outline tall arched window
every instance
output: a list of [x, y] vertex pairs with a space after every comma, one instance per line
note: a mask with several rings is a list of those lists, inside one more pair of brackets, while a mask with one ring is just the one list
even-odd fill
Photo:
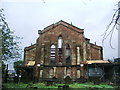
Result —
[[61, 34], [58, 39], [58, 48], [62, 48], [62, 46], [63, 40]]
[[70, 64], [70, 47], [68, 43], [66, 46], [66, 64]]
[[62, 47], [63, 39], [61, 35], [58, 37], [58, 62], [62, 62], [62, 57], [63, 59], [62, 54]]
[[51, 64], [55, 64], [55, 45], [53, 44], [51, 45], [50, 56], [50, 62]]

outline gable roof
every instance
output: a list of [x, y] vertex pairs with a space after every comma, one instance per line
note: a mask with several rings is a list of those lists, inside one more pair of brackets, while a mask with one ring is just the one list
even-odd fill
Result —
[[34, 48], [36, 48], [36, 44], [34, 44], [32, 45], [27, 47], [26, 46], [24, 50], [26, 51], [30, 50]]
[[73, 25], [66, 22], [62, 20], [60, 20], [60, 21], [54, 24], [52, 24], [44, 28], [41, 32], [42, 33], [43, 33], [50, 30], [59, 25], [62, 25], [66, 27], [71, 29], [72, 30], [76, 31], [80, 33], [83, 33], [84, 31], [84, 29], [81, 29]]

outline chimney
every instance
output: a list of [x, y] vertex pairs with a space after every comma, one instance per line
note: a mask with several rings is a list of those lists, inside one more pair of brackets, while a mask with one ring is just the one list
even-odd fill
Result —
[[96, 41], [95, 44], [96, 46]]

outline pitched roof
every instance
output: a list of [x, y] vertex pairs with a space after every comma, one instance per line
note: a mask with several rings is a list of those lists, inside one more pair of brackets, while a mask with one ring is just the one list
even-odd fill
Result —
[[107, 60], [90, 60], [86, 61], [87, 64], [98, 63], [111, 63]]
[[97, 49], [102, 48], [102, 46], [98, 46], [97, 44], [90, 43], [90, 46]]
[[28, 50], [32, 50], [30, 49], [36, 48], [36, 44], [33, 44], [33, 45], [26, 47], [25, 46], [25, 51]]
[[84, 31], [84, 29], [81, 29], [73, 25], [66, 22], [62, 20], [60, 20], [60, 21], [54, 24], [52, 24], [44, 28], [41, 32], [43, 33], [50, 30], [59, 25], [62, 25], [66, 27], [71, 29], [80, 33], [83, 33]]
[[82, 61], [79, 63], [84, 64], [96, 64], [99, 63], [97, 64], [104, 63], [110, 63], [110, 61], [106, 60], [88, 60], [86, 61]]

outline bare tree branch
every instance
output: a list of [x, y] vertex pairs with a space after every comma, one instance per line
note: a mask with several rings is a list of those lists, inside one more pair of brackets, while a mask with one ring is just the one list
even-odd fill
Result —
[[115, 12], [110, 23], [109, 24], [103, 35], [103, 38], [102, 43], [104, 47], [104, 42], [109, 36], [110, 40], [109, 38], [109, 43], [111, 48], [114, 49], [112, 46], [112, 39], [113, 33], [115, 29], [118, 30], [118, 27], [116, 26], [120, 25], [118, 22], [118, 21], [120, 18], [119, 19], [120, 15], [120, 8], [118, 8]]

